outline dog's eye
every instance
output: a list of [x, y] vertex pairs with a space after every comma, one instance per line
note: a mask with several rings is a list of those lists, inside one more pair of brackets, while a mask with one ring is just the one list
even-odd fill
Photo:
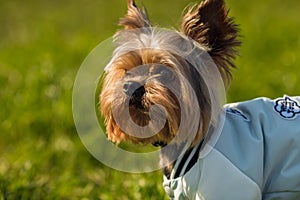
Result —
[[160, 71], [160, 75], [164, 78], [168, 78], [172, 77], [172, 72], [169, 70], [165, 69]]
[[175, 75], [174, 76], [174, 72], [168, 69], [164, 69], [162, 70], [161, 70], [159, 74], [160, 74], [160, 79], [165, 81], [168, 82], [172, 81], [173, 80]]

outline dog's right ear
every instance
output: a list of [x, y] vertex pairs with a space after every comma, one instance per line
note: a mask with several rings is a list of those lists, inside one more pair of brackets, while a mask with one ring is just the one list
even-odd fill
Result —
[[238, 40], [239, 34], [239, 30], [237, 26], [234, 22], [232, 18], [228, 16], [228, 10], [225, 4], [225, 0], [205, 0], [199, 4], [199, 6], [192, 7], [186, 14], [183, 19], [181, 31], [188, 37], [193, 39], [208, 49], [208, 52], [215, 62], [227, 83], [228, 84], [231, 78], [231, 68], [235, 66], [233, 62], [234, 58], [239, 54], [236, 48], [242, 43]]
[[126, 30], [140, 28], [149, 27], [151, 26], [146, 9], [145, 8], [141, 9], [137, 6], [134, 0], [128, 0], [128, 11], [126, 16], [125, 17], [120, 19], [119, 24], [119, 25], [124, 26], [125, 31]]

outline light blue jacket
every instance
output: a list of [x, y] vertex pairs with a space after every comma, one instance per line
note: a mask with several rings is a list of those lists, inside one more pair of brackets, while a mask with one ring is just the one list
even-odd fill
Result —
[[216, 142], [213, 146], [208, 143], [204, 144], [204, 149], [207, 148], [211, 150], [204, 156], [200, 155], [196, 164], [185, 174], [177, 178], [171, 179], [164, 178], [164, 186], [167, 193], [171, 199], [227, 200], [300, 200], [300, 97], [285, 97], [274, 100], [264, 98], [260, 98], [250, 101], [240, 103], [230, 104], [225, 106], [226, 114], [225, 122], [222, 130]]

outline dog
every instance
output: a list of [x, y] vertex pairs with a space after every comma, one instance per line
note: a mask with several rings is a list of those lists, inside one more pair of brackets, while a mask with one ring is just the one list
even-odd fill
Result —
[[100, 110], [105, 120], [108, 139], [115, 143], [130, 141], [136, 144], [154, 145], [160, 147], [160, 161], [164, 175], [164, 188], [170, 199], [244, 200], [271, 199], [300, 199], [300, 97], [291, 97], [286, 95], [277, 99], [259, 98], [243, 102], [224, 105], [224, 97], [232, 78], [231, 71], [235, 67], [234, 60], [238, 54], [238, 47], [242, 44], [239, 40], [239, 29], [230, 16], [224, 0], [206, 0], [189, 8], [183, 18], [180, 31], [162, 29], [152, 26], [145, 9], [139, 8], [133, 0], [128, 0], [128, 14], [118, 23], [125, 28], [116, 32], [114, 39], [116, 47], [111, 60], [107, 66], [100, 96]]

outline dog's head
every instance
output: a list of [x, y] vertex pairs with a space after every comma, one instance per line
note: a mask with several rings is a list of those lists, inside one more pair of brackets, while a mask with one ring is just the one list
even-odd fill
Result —
[[191, 145], [198, 143], [205, 135], [209, 127], [210, 122], [215, 120], [215, 113], [214, 104], [218, 104], [218, 84], [216, 79], [220, 76], [223, 84], [227, 87], [231, 79], [230, 69], [234, 67], [233, 60], [237, 53], [236, 48], [241, 43], [237, 40], [238, 32], [237, 27], [228, 15], [228, 11], [225, 6], [224, 0], [207, 0], [189, 9], [183, 19], [181, 31], [171, 31], [152, 27], [146, 11], [136, 6], [134, 0], [128, 0], [128, 14], [120, 20], [120, 25], [124, 26], [124, 30], [118, 31], [115, 36], [115, 42], [117, 46], [112, 59], [107, 67], [100, 98], [101, 112], [105, 119], [108, 137], [112, 141], [118, 143], [123, 140], [136, 143], [151, 144], [162, 146], [173, 141], [178, 144], [190, 139]]

